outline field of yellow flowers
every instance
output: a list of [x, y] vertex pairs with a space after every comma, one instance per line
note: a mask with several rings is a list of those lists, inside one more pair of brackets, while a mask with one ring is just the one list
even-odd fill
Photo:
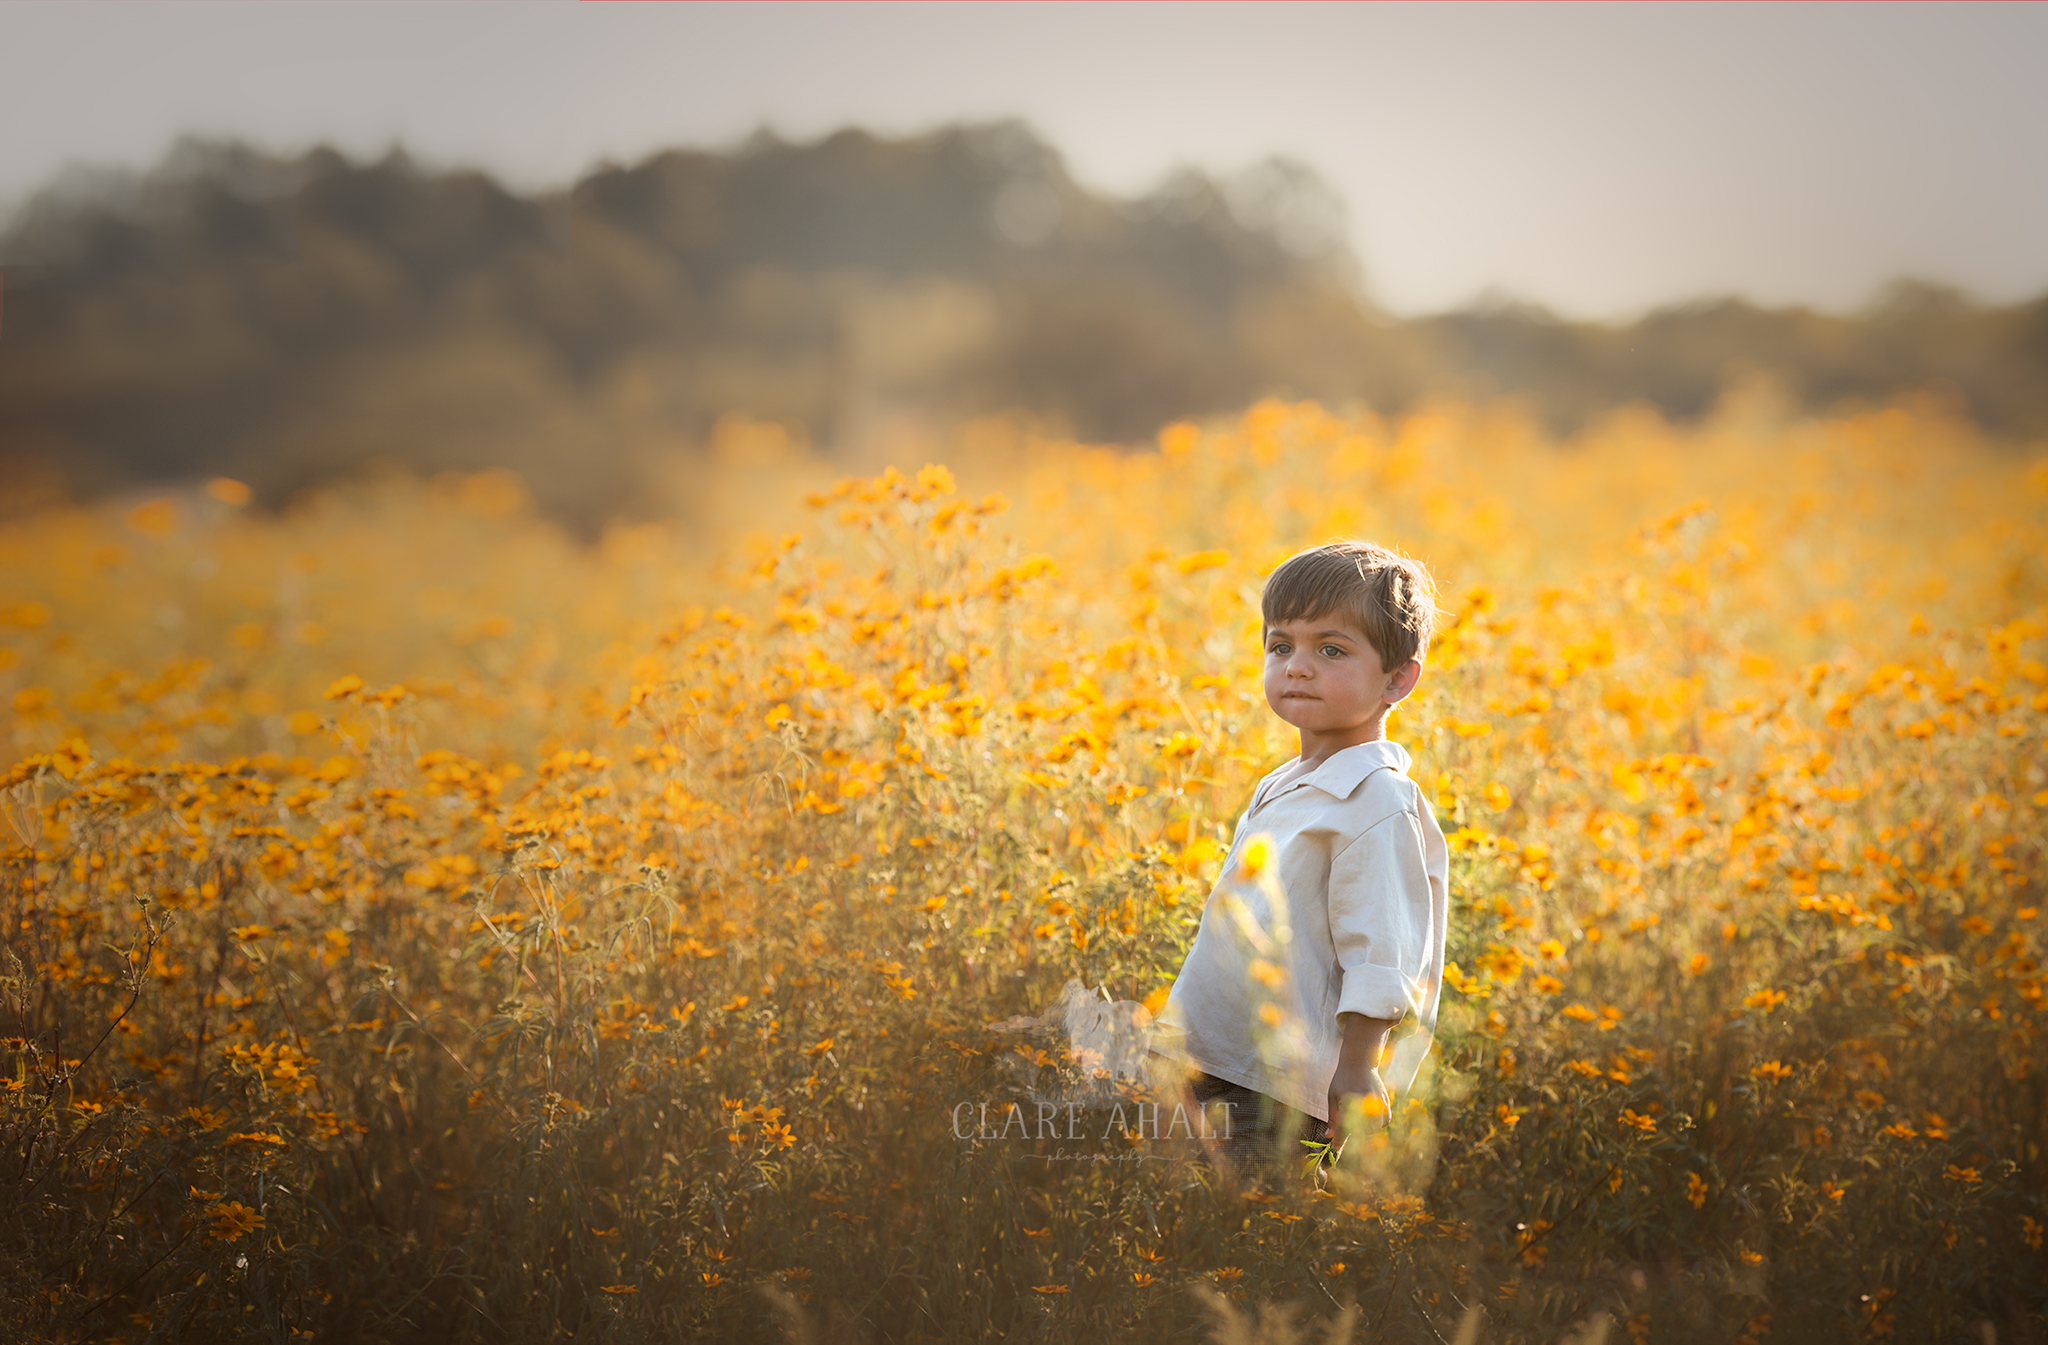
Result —
[[[0, 1091], [0, 1333], [13, 1340], [1200, 1340], [1231, 1313], [1397, 1341], [1551, 1341], [1610, 1322], [1616, 1342], [2028, 1340], [2048, 1326], [2042, 835], [2048, 789], [2048, 463], [1924, 407], [1797, 421], [1740, 400], [1693, 429], [1627, 410], [1560, 444], [1509, 410], [1441, 404], [1392, 421], [1264, 402], [1234, 421], [1169, 427], [1140, 451], [966, 433], [934, 465], [843, 480], [745, 425], [703, 481], [732, 534], [627, 526], [580, 547], [533, 518], [514, 479], [369, 480], [265, 517], [230, 480], [148, 501], [14, 517], [0, 527]], [[1260, 578], [1293, 549], [1340, 534], [1399, 544], [1440, 576], [1446, 619], [1420, 690], [1391, 722], [1454, 842], [1451, 959], [1437, 1053], [1367, 1156], [1367, 1183], [1242, 1182], [1177, 1142], [1103, 1128], [1022, 1135], [979, 1120], [1087, 1073], [1056, 1037], [989, 1026], [1046, 1012], [1070, 978], [1108, 999], [1162, 1002], [1252, 783], [1294, 751], [1258, 689]]]

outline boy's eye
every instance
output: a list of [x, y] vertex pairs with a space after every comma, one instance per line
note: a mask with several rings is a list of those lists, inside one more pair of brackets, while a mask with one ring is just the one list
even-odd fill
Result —
[[1341, 657], [1345, 652], [1342, 648], [1334, 645], [1326, 645], [1322, 647], [1321, 653], [1329, 657]]

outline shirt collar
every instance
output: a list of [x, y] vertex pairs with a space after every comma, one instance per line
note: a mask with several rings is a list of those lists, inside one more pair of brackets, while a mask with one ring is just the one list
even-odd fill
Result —
[[1293, 783], [1312, 785], [1340, 799], [1348, 798], [1365, 778], [1382, 768], [1392, 768], [1405, 774], [1411, 765], [1411, 756], [1397, 743], [1385, 739], [1344, 748], [1333, 754], [1314, 770]]

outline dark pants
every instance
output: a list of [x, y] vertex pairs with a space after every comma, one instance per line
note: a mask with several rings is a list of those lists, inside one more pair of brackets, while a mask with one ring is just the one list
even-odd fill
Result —
[[1320, 1142], [1328, 1139], [1329, 1129], [1327, 1123], [1244, 1086], [1200, 1072], [1190, 1080], [1188, 1088], [1196, 1103], [1212, 1110], [1211, 1131], [1216, 1134], [1215, 1145], [1243, 1172], [1284, 1178], [1297, 1174], [1308, 1153], [1298, 1141], [1305, 1139]]

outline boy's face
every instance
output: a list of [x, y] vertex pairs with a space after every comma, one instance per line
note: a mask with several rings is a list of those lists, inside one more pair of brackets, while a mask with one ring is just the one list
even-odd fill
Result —
[[1280, 718], [1310, 736], [1343, 738], [1374, 730], [1390, 705], [1408, 695], [1421, 671], [1414, 659], [1391, 670], [1382, 667], [1380, 657], [1362, 631], [1347, 616], [1332, 614], [1269, 625], [1265, 632], [1264, 686], [1269, 705]]

